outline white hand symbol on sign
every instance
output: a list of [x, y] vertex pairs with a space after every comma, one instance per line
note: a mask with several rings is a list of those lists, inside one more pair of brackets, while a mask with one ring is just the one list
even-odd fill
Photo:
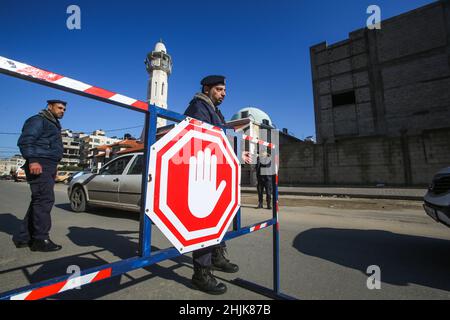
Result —
[[216, 155], [211, 155], [211, 150], [206, 148], [205, 152], [201, 151], [198, 152], [197, 156], [190, 157], [189, 164], [189, 174], [188, 197], [188, 205], [191, 212], [196, 218], [205, 218], [211, 214], [226, 186], [226, 181], [222, 180], [217, 188], [216, 178], [217, 176], [217, 159]]

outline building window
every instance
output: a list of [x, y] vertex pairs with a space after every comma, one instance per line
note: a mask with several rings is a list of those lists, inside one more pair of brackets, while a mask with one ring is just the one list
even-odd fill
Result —
[[332, 97], [332, 103], [333, 107], [335, 107], [343, 105], [355, 104], [356, 102], [355, 92], [353, 89], [352, 91], [344, 92], [345, 93], [333, 94]]

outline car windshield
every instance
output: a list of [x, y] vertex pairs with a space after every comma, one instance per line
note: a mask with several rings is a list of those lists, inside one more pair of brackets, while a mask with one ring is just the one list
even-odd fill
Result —
[[59, 172], [58, 175], [61, 176], [66, 175], [66, 172]]

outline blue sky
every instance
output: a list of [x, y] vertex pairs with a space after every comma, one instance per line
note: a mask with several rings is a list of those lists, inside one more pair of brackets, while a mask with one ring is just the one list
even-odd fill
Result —
[[[138, 99], [145, 100], [148, 76], [143, 62], [147, 53], [153, 49], [155, 43], [162, 38], [173, 61], [173, 72], [169, 79], [169, 109], [182, 113], [195, 92], [199, 90], [201, 78], [209, 74], [224, 74], [227, 78], [227, 97], [221, 107], [227, 120], [242, 107], [255, 106], [267, 112], [278, 128], [286, 128], [300, 139], [315, 134], [314, 113], [309, 48], [323, 41], [330, 44], [348, 38], [348, 32], [365, 27], [369, 15], [365, 12], [368, 6], [374, 4], [380, 6], [382, 20], [435, 1], [425, 0], [382, 0], [304, 1], [300, 0], [182, 1], [84, 1], [42, 0], [38, 1], [0, 0], [0, 55]], [[45, 101], [52, 98], [63, 99], [69, 102], [67, 114], [62, 122], [64, 128], [87, 132], [101, 128], [106, 130], [141, 126], [144, 120], [143, 114], [0, 74], [0, 133], [20, 133], [24, 120], [45, 107]], [[81, 10], [81, 30], [69, 30], [66, 26], [67, 6], [77, 4]], [[17, 135], [0, 134], [0, 158], [16, 153]], [[139, 136], [141, 128], [111, 131], [107, 135], [123, 136], [126, 132]]]

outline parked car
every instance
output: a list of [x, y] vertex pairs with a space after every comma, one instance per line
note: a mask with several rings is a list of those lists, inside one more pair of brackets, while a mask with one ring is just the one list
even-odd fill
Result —
[[55, 178], [55, 182], [64, 182], [64, 183], [68, 182], [69, 179], [72, 174], [72, 172], [68, 171], [58, 171]]
[[82, 171], [77, 171], [72, 173], [68, 179], [68, 182], [70, 182], [74, 179], [82, 175], [92, 173], [92, 171], [90, 170], [84, 170]]
[[70, 183], [68, 189], [68, 194], [72, 211], [83, 212], [90, 206], [99, 206], [126, 210], [140, 212], [141, 184], [143, 165], [143, 152], [136, 152], [117, 157], [104, 165], [97, 174], [91, 173], [81, 175], [73, 179]]
[[423, 206], [427, 214], [436, 221], [450, 227], [450, 166], [437, 172], [432, 181], [424, 198], [424, 202]]

